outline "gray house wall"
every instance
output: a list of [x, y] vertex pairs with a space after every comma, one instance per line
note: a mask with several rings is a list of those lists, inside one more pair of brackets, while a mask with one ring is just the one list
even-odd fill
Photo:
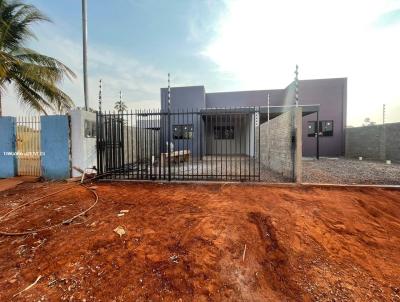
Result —
[[[345, 137], [347, 102], [347, 78], [334, 78], [328, 79], [303, 80], [299, 81], [299, 105], [320, 105], [319, 120], [332, 120], [334, 125], [333, 136], [327, 137], [320, 137], [320, 156], [337, 156], [344, 155], [345, 147]], [[204, 86], [178, 87], [171, 88], [171, 109], [174, 110], [192, 108], [221, 108], [238, 107], [267, 106], [267, 95], [270, 94], [270, 105], [275, 106], [294, 105], [294, 84], [292, 83], [284, 89], [244, 91], [206, 93]], [[307, 135], [309, 121], [316, 121], [317, 118], [316, 113], [303, 117], [302, 151], [304, 156], [316, 156], [316, 139]], [[163, 110], [167, 109], [167, 88], [161, 88], [161, 106]], [[199, 135], [196, 126], [194, 135]]]
[[[205, 97], [205, 90], [204, 86], [188, 86], [186, 87], [173, 87], [170, 89], [171, 103], [171, 109], [172, 111], [180, 109], [185, 109], [183, 110], [192, 109], [201, 109], [206, 108]], [[168, 88], [161, 88], [161, 110], [168, 110]]]
[[[203, 149], [204, 152], [204, 139], [200, 134], [203, 123], [198, 115], [184, 114], [171, 114], [171, 126], [170, 130], [171, 134], [171, 140], [174, 145], [175, 149], [184, 150], [191, 150], [194, 155], [198, 155], [195, 153]], [[198, 109], [205, 108], [205, 91], [204, 86], [189, 86], [187, 87], [174, 87], [170, 89], [171, 104], [170, 108], [172, 113], [187, 112], [193, 110], [197, 111]], [[193, 140], [174, 140], [172, 134], [174, 125], [182, 125], [185, 124], [193, 124]], [[165, 111], [168, 109], [168, 88], [161, 88], [161, 109]], [[167, 152], [167, 135], [162, 128], [161, 131], [161, 148], [162, 152]], [[161, 117], [161, 125], [167, 125], [164, 119], [166, 117]]]
[[206, 93], [206, 107], [209, 108], [241, 107], [262, 106], [267, 106], [267, 94], [270, 93], [270, 106], [281, 106], [285, 91], [284, 89], [277, 89], [275, 90], [265, 90], [243, 91], [226, 92]]
[[[347, 78], [338, 78], [336, 79], [308, 80], [300, 81], [299, 86], [299, 94], [300, 104], [320, 104], [319, 120], [333, 120], [333, 136], [327, 137], [320, 137], [320, 156], [337, 156], [344, 155], [345, 143], [345, 136], [347, 104]], [[308, 121], [316, 121], [316, 113], [303, 117], [303, 156], [314, 156], [316, 151], [316, 139], [313, 137], [308, 137]]]

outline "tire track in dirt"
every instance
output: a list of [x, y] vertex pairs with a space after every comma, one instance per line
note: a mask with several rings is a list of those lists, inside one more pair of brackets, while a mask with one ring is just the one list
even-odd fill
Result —
[[[265, 271], [265, 278], [267, 278], [272, 289], [279, 292], [284, 296], [288, 296], [293, 299], [299, 299], [299, 294], [303, 292], [296, 281], [292, 278], [293, 274], [293, 269], [290, 264], [286, 250], [280, 245], [275, 228], [270, 217], [259, 212], [248, 212], [248, 218], [250, 222], [256, 225], [260, 238], [265, 249], [265, 254], [262, 260], [262, 264]], [[311, 298], [309, 297], [305, 297], [303, 293], [303, 298]]]

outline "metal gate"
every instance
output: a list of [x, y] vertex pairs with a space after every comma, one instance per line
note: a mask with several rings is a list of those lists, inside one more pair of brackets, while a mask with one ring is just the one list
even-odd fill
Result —
[[27, 116], [25, 117], [17, 117], [16, 122], [16, 145], [17, 171], [18, 176], [41, 176], [40, 161], [40, 116]]
[[234, 181], [260, 181], [260, 133], [258, 125], [259, 108], [225, 108], [220, 109], [178, 110], [172, 111], [150, 110], [143, 110], [120, 113], [97, 113], [97, 158], [99, 174], [106, 179], [166, 180], [211, 180]]

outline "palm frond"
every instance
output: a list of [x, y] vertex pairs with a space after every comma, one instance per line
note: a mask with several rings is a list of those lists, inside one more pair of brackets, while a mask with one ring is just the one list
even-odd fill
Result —
[[35, 38], [32, 28], [32, 24], [43, 21], [50, 21], [50, 19], [38, 10], [35, 6], [27, 4], [17, 0], [0, 0], [0, 89], [4, 89], [5, 85], [12, 82], [22, 102], [34, 109], [44, 113], [49, 109], [57, 111], [63, 111], [72, 107], [73, 103], [70, 97], [57, 86], [65, 77], [71, 79], [76, 77], [73, 71], [57, 59], [44, 55], [25, 47], [25, 45], [30, 38]]
[[31, 64], [21, 63], [15, 66], [16, 70], [13, 74], [17, 75], [10, 79], [15, 83], [17, 87], [22, 86], [24, 90], [29, 89], [36, 92], [36, 96], [40, 96], [38, 101], [42, 106], [41, 112], [45, 112], [44, 108], [49, 108], [53, 110], [58, 111], [71, 108], [73, 106], [73, 102], [69, 96], [56, 86], [57, 81], [55, 81], [51, 70], [46, 70], [46, 67], [40, 68]]
[[25, 4], [19, 1], [10, 1], [2, 0], [0, 3], [0, 48], [11, 50], [19, 48], [31, 38], [36, 38], [35, 34], [31, 31], [31, 26], [35, 23], [43, 21], [51, 21], [48, 17], [41, 13], [37, 8], [32, 5]]
[[58, 73], [61, 77], [66, 76], [70, 79], [76, 78], [75, 73], [68, 67], [57, 59], [41, 54], [33, 50], [26, 48], [21, 48], [16, 53], [14, 57], [22, 61], [27, 63], [31, 63], [37, 66], [45, 67]]

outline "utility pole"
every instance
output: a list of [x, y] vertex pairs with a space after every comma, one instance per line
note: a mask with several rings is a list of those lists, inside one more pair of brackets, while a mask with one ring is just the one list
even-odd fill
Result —
[[99, 112], [103, 111], [102, 110], [102, 81], [100, 78], [99, 83]]
[[82, 0], [82, 20], [83, 40], [83, 72], [84, 88], [84, 92], [85, 110], [88, 111], [89, 107], [89, 97], [87, 75], [87, 0]]
[[383, 124], [385, 124], [385, 118], [386, 110], [386, 106], [387, 105], [383, 104]]
[[299, 87], [298, 78], [298, 66], [296, 63], [295, 76], [295, 104], [297, 108], [299, 104], [299, 92], [298, 85]]

